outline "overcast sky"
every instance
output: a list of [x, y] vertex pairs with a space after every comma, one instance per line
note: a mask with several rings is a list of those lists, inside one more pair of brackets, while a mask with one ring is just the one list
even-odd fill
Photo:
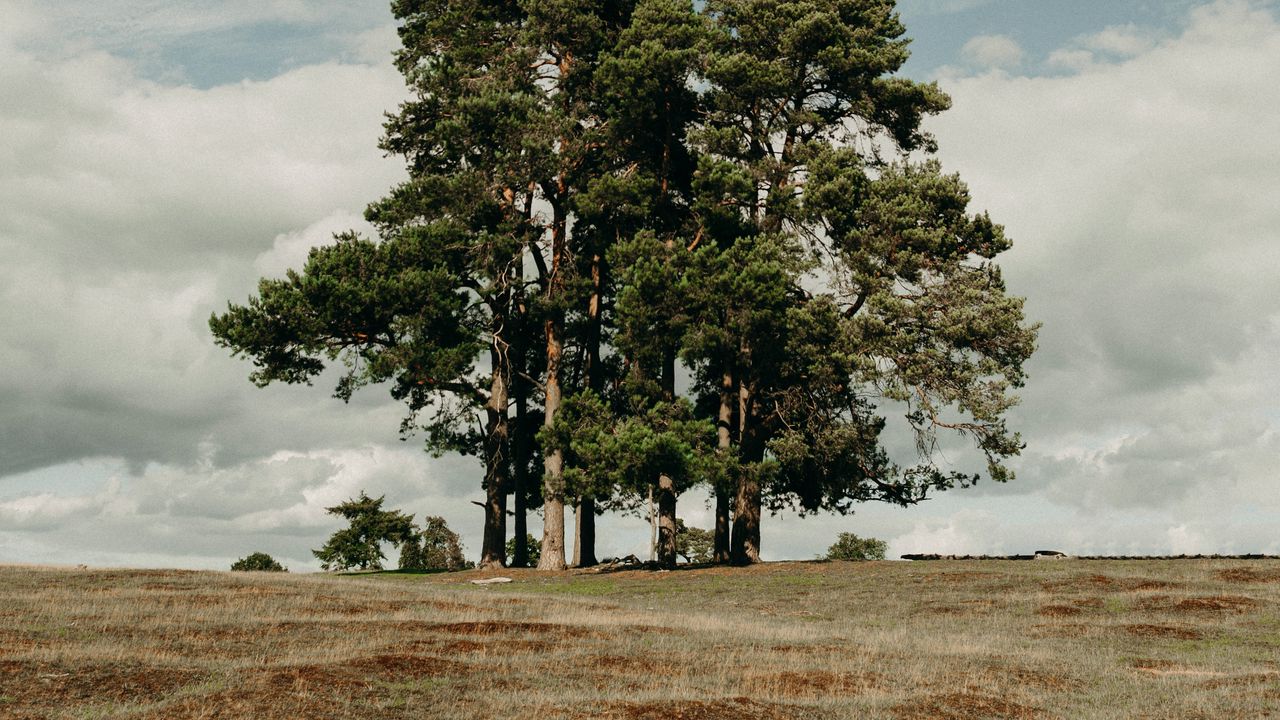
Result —
[[[397, 40], [386, 3], [294, 0], [0, 0], [0, 561], [220, 568], [253, 551], [267, 551], [297, 571], [317, 567], [309, 552], [339, 526], [322, 508], [364, 490], [409, 513], [444, 515], [474, 557], [480, 548], [479, 469], [473, 460], [431, 458], [415, 443], [396, 439], [400, 408], [384, 394], [368, 390], [347, 407], [330, 397], [330, 386], [253, 388], [247, 366], [211, 343], [208, 315], [246, 299], [261, 275], [278, 275], [337, 230], [363, 227], [361, 210], [404, 175], [399, 163], [376, 150], [381, 118], [405, 93], [388, 59]], [[1280, 8], [1270, 1], [901, 0], [901, 13], [914, 43], [909, 75], [939, 81], [954, 99], [954, 109], [931, 122], [945, 167], [959, 173], [1016, 244], [1002, 259], [1011, 291], [1026, 297], [1029, 317], [1044, 324], [1023, 402], [1011, 419], [1028, 444], [1010, 484], [947, 493], [913, 509], [863, 505], [853, 517], [767, 518], [763, 528], [766, 559], [814, 557], [842, 530], [889, 540], [891, 552], [1015, 553], [1051, 548], [1073, 553], [1280, 553], [1280, 114]], [[639, 520], [605, 519], [599, 554], [645, 553], [647, 530]], [[679, 511], [693, 525], [711, 525], [703, 500], [690, 494]]]

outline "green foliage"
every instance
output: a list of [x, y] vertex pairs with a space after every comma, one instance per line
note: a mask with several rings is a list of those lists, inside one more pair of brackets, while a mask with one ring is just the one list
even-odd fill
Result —
[[570, 464], [564, 474], [570, 493], [614, 498], [619, 508], [635, 509], [662, 474], [672, 478], [677, 493], [717, 473], [719, 458], [714, 451], [715, 427], [710, 421], [697, 418], [691, 404], [682, 398], [671, 402], [655, 402], [645, 407], [639, 395], [629, 410], [617, 412], [594, 393], [584, 392], [567, 398], [554, 424], [538, 434], [545, 447], [563, 449]]
[[714, 534], [710, 531], [695, 527], [688, 526], [681, 520], [677, 520], [676, 549], [677, 554], [685, 558], [686, 562], [698, 564], [711, 563], [714, 549]]
[[261, 552], [255, 552], [245, 557], [240, 559], [233, 563], [230, 569], [233, 571], [255, 571], [278, 572], [288, 572], [286, 568], [268, 554]]
[[[433, 452], [458, 451], [483, 457], [487, 492], [505, 493], [514, 454], [523, 468], [548, 458], [544, 489], [522, 502], [593, 496], [602, 509], [634, 509], [664, 475], [679, 493], [700, 482], [738, 493], [743, 510], [849, 511], [859, 501], [917, 504], [934, 491], [1012, 477], [1006, 461], [1023, 449], [1021, 437], [1005, 425], [1038, 331], [1024, 316], [1022, 299], [1008, 296], [995, 258], [1011, 246], [1000, 226], [970, 206], [968, 187], [929, 156], [937, 147], [922, 122], [951, 103], [939, 87], [899, 76], [909, 49], [893, 0], [633, 0], [613, 3], [394, 0], [402, 46], [395, 60], [412, 93], [387, 119], [381, 148], [404, 159], [409, 177], [366, 210], [378, 240], [343, 234], [282, 279], [263, 279], [254, 298], [209, 320], [218, 343], [254, 361], [253, 382], [309, 383], [332, 363], [345, 367], [334, 393], [346, 401], [363, 385], [385, 385], [407, 408], [401, 432], [425, 429]], [[973, 442], [986, 467], [956, 469], [938, 452], [949, 432]], [[482, 562], [501, 562], [503, 522], [490, 511]], [[883, 437], [898, 432], [914, 437], [916, 456], [889, 457]], [[695, 377], [691, 399], [676, 396], [677, 361]], [[357, 568], [377, 565], [367, 551], [329, 556]], [[511, 399], [527, 410], [523, 424], [507, 422]], [[425, 545], [401, 561], [420, 566]], [[544, 400], [547, 425], [542, 431], [535, 405]]]
[[436, 516], [427, 516], [421, 529], [415, 526], [412, 531], [400, 544], [399, 570], [436, 570], [453, 571], [471, 568], [475, 564], [465, 559], [459, 536], [449, 528], [443, 518]]
[[329, 513], [343, 517], [349, 522], [349, 526], [334, 533], [323, 548], [312, 552], [321, 561], [323, 570], [372, 569], [383, 570], [382, 560], [386, 559], [381, 547], [384, 542], [399, 545], [409, 540], [415, 533], [412, 516], [396, 511], [381, 510], [385, 495], [373, 500], [362, 491], [358, 497], [326, 509]]
[[[535, 568], [541, 555], [541, 541], [531, 534], [527, 534], [526, 538], [528, 555], [528, 565]], [[508, 558], [515, 557], [515, 552], [516, 538], [512, 537], [507, 540], [506, 547], [506, 553]]]
[[887, 542], [873, 538], [861, 538], [852, 533], [843, 532], [838, 535], [836, 542], [829, 547], [825, 559], [834, 560], [865, 561], [863, 560], [884, 560], [886, 555]]

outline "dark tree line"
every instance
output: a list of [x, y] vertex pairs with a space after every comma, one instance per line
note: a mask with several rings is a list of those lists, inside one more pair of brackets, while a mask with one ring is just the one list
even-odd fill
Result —
[[[1018, 298], [1007, 295], [994, 258], [1010, 244], [988, 215], [969, 212], [967, 187], [928, 156], [937, 149], [920, 122], [950, 105], [940, 89], [896, 75], [909, 53], [892, 0], [628, 0], [589, 3], [578, 0], [394, 0], [403, 46], [394, 59], [411, 93], [387, 119], [381, 148], [406, 160], [409, 178], [365, 211], [379, 238], [342, 234], [282, 279], [262, 279], [256, 296], [210, 319], [217, 342], [255, 362], [254, 382], [306, 383], [334, 362], [344, 366], [335, 394], [345, 400], [364, 385], [385, 384], [407, 410], [400, 432], [424, 434], [432, 451], [476, 454], [484, 465], [484, 567], [507, 563], [506, 516], [514, 512], [514, 565], [527, 563], [526, 514], [540, 505], [544, 528], [538, 568], [566, 567], [565, 505], [575, 507], [573, 563], [594, 564], [596, 513], [634, 509], [653, 498], [659, 510], [659, 560], [673, 565], [677, 552], [676, 498], [694, 485], [707, 484], [715, 497], [714, 562], [758, 562], [763, 510], [845, 511], [870, 499], [910, 506], [937, 490], [1012, 477], [1004, 463], [1022, 444], [1004, 422], [1036, 338]], [[986, 457], [983, 471], [958, 472], [938, 462], [939, 433], [966, 435]], [[891, 421], [915, 436], [915, 459], [905, 463], [885, 450]]]

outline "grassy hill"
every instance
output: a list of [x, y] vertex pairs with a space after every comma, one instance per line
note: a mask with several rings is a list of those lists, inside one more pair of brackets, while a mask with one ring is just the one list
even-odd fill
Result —
[[772, 563], [744, 569], [541, 573], [509, 570], [510, 585], [473, 586], [466, 581], [496, 573], [352, 576], [0, 567], [0, 718], [582, 718], [725, 720], [744, 718], [1280, 718], [1280, 562], [1215, 560], [1111, 561], [1064, 560], [1043, 562], [975, 561], [844, 563]]

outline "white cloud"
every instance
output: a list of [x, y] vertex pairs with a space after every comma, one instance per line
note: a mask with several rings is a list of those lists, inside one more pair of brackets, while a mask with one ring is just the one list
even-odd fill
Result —
[[[472, 459], [428, 459], [416, 443], [391, 444], [401, 411], [374, 387], [345, 407], [328, 397], [329, 377], [312, 388], [251, 388], [247, 365], [211, 344], [206, 317], [252, 292], [254, 280], [300, 263], [307, 249], [340, 230], [363, 227], [358, 211], [403, 176], [399, 163], [375, 148], [383, 111], [396, 105], [405, 89], [385, 58], [393, 43], [384, 17], [344, 38], [341, 52], [374, 65], [314, 62], [264, 80], [199, 89], [145, 78], [138, 62], [109, 52], [134, 22], [144, 37], [177, 37], [255, 22], [330, 24], [337, 5], [292, 2], [222, 4], [228, 13], [136, 2], [98, 33], [90, 25], [125, 5], [8, 3], [0, 33], [0, 196], [0, 477], [0, 560], [218, 566], [257, 549], [298, 568], [314, 566], [308, 552], [334, 527], [322, 508], [364, 489], [411, 513], [445, 515], [475, 555], [479, 548], [478, 472]], [[950, 493], [914, 510], [869, 506], [852, 518], [771, 518], [764, 523], [766, 557], [812, 557], [844, 530], [891, 540], [891, 552], [1022, 553], [1043, 547], [1085, 553], [1280, 551], [1274, 532], [1280, 428], [1280, 295], [1280, 210], [1274, 200], [1280, 181], [1280, 90], [1267, 72], [1280, 65], [1280, 28], [1270, 7], [1228, 0], [1195, 11], [1180, 37], [1158, 38], [1118, 27], [1078, 39], [1051, 56], [1067, 77], [1013, 77], [999, 72], [944, 81], [956, 107], [931, 123], [948, 168], [962, 172], [981, 206], [1007, 225], [1016, 247], [1003, 262], [1012, 292], [1028, 296], [1028, 314], [1046, 325], [1014, 425], [1029, 443], [1015, 482]], [[599, 554], [644, 554], [648, 530], [632, 518], [606, 518]], [[972, 39], [968, 60], [981, 68], [1012, 68], [1024, 60], [1020, 47], [1007, 36]], [[696, 497], [681, 499], [681, 514], [706, 528], [711, 517]], [[57, 37], [63, 18], [89, 11], [70, 44]]]
[[440, 515], [461, 533], [469, 550], [479, 551], [479, 510], [468, 501], [476, 492], [474, 482], [458, 483], [458, 476], [474, 475], [474, 460], [434, 461], [417, 447], [368, 445], [361, 447], [277, 453], [270, 457], [219, 468], [208, 460], [191, 465], [150, 464], [141, 472], [116, 474], [101, 483], [79, 490], [19, 493], [0, 502], [0, 548], [10, 544], [26, 546], [25, 556], [7, 558], [29, 562], [79, 563], [92, 551], [128, 563], [130, 557], [165, 556], [170, 564], [223, 568], [233, 559], [259, 549], [289, 560], [295, 570], [318, 567], [309, 552], [343, 524], [324, 510], [364, 491], [373, 496], [386, 495], [385, 507], [409, 512], [419, 519], [427, 515]]
[[1131, 25], [1122, 27], [1109, 27], [1099, 32], [1078, 39], [1079, 44], [1089, 49], [1119, 57], [1130, 57], [1139, 55], [1151, 49], [1156, 43], [1151, 33]]
[[[1275, 472], [1264, 458], [1275, 458], [1280, 377], [1273, 362], [1280, 350], [1280, 207], [1273, 202], [1280, 180], [1279, 88], [1262, 68], [1280, 67], [1280, 29], [1272, 12], [1248, 3], [1225, 1], [1195, 11], [1183, 36], [1155, 43], [1125, 45], [1114, 33], [1088, 43], [1111, 54], [1111, 62], [1065, 61], [1089, 71], [1064, 77], [1010, 78], [996, 74], [945, 82], [956, 107], [933, 123], [945, 164], [969, 181], [978, 205], [1006, 224], [1016, 246], [1003, 262], [1011, 291], [1028, 296], [1028, 313], [1045, 324], [1016, 422], [1029, 444], [1019, 480], [1007, 487], [978, 489], [982, 493], [1016, 494], [1023, 484], [1038, 497], [1069, 508], [1161, 508], [1163, 523], [1114, 529], [1123, 538], [1147, 531], [1146, 546], [1173, 547], [1166, 530], [1201, 519], [1222, 530], [1242, 508], [1274, 495]], [[1213, 552], [1207, 545], [1234, 543], [1230, 532], [1197, 531], [1173, 544]]]
[[349, 230], [353, 230], [367, 237], [376, 237], [376, 231], [362, 216], [346, 211], [337, 211], [301, 230], [277, 235], [271, 249], [258, 255], [253, 264], [255, 271], [262, 276], [280, 277], [288, 268], [300, 268], [304, 263], [311, 248], [332, 244], [334, 235]]
[[1006, 69], [1015, 67], [1021, 64], [1024, 54], [1022, 47], [1013, 38], [1003, 35], [981, 35], [971, 39], [961, 48], [961, 55], [967, 63], [983, 68], [996, 69]]

